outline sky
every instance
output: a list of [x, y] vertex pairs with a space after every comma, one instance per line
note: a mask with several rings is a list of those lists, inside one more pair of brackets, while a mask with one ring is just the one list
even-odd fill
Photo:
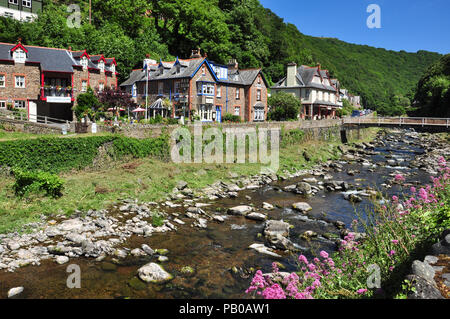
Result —
[[[397, 51], [417, 52], [419, 50], [425, 50], [445, 54], [450, 53], [450, 0], [327, 0], [260, 0], [261, 4], [275, 13], [287, 23], [293, 23], [303, 34], [320, 37], [333, 37], [347, 42], [372, 46]], [[376, 3], [380, 9], [381, 28], [368, 28], [367, 20], [374, 12], [367, 12], [368, 6]]]

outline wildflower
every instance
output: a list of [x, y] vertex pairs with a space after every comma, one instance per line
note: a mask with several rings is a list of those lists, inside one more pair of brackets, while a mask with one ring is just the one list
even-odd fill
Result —
[[321, 250], [320, 255], [322, 258], [326, 259], [330, 256], [329, 255], [327, 252], [323, 251], [322, 252]]
[[397, 202], [399, 198], [398, 197], [394, 195], [392, 198], [393, 201], [396, 202]]
[[395, 256], [396, 251], [395, 250], [391, 250], [389, 253], [389, 255], [391, 258], [394, 254]]
[[395, 179], [397, 182], [401, 182], [405, 181], [405, 176], [404, 178], [401, 174], [397, 174], [396, 176], [395, 174]]
[[412, 193], [416, 193], [416, 191], [417, 191], [415, 187], [412, 186], [410, 189], [410, 190]]
[[360, 289], [356, 291], [358, 292], [357, 293], [361, 295], [366, 293], [367, 291], [367, 289]]
[[299, 261], [305, 264], [308, 264], [308, 260], [307, 259], [304, 255], [300, 255], [298, 259]]
[[391, 242], [394, 244], [398, 244], [400, 242], [397, 240], [392, 240]]

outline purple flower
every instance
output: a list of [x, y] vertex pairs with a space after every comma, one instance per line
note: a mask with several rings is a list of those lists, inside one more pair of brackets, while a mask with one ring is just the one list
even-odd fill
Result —
[[320, 254], [321, 257], [325, 259], [326, 259], [330, 256], [329, 255], [326, 251], [321, 251]]
[[304, 255], [300, 255], [298, 259], [299, 261], [305, 264], [308, 264], [308, 260], [307, 259]]
[[356, 291], [358, 292], [357, 293], [361, 295], [366, 293], [367, 291], [367, 289], [360, 289]]

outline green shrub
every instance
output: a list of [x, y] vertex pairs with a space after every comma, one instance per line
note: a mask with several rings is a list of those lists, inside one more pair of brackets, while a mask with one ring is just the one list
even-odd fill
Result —
[[169, 153], [169, 145], [167, 135], [163, 135], [157, 138], [139, 139], [110, 135], [112, 136], [96, 136], [77, 138], [63, 138], [51, 137], [23, 140], [13, 140], [0, 142], [0, 166], [4, 166], [14, 168], [19, 168], [23, 170], [39, 170], [53, 173], [57, 173], [74, 169], [82, 169], [92, 164], [94, 159], [98, 154], [98, 148], [107, 143], [112, 142], [113, 146], [111, 151], [117, 158], [130, 155], [136, 158], [140, 158], [148, 156], [154, 156], [162, 158], [167, 157]]
[[240, 123], [241, 121], [241, 120], [240, 116], [231, 114], [229, 113], [227, 113], [223, 116], [222, 121], [225, 122]]
[[62, 193], [64, 182], [59, 176], [47, 172], [37, 171], [25, 171], [18, 169], [14, 169], [13, 173], [15, 177], [15, 182], [13, 188], [17, 196], [23, 197], [30, 193], [38, 193], [44, 191], [47, 195], [55, 198], [62, 196]]

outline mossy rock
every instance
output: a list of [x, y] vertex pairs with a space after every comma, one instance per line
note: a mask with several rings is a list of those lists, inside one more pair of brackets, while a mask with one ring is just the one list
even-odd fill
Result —
[[333, 233], [325, 233], [324, 232], [323, 237], [329, 240], [336, 240], [340, 238], [341, 237], [337, 234]]
[[157, 249], [156, 248], [155, 253], [163, 256], [168, 254], [169, 252], [169, 250], [167, 249]]
[[128, 281], [128, 285], [132, 288], [136, 290], [145, 290], [147, 286], [146, 285], [146, 284], [136, 277], [134, 277]]
[[195, 272], [195, 270], [191, 267], [189, 266], [185, 266], [181, 268], [180, 272], [185, 276], [193, 276]]

